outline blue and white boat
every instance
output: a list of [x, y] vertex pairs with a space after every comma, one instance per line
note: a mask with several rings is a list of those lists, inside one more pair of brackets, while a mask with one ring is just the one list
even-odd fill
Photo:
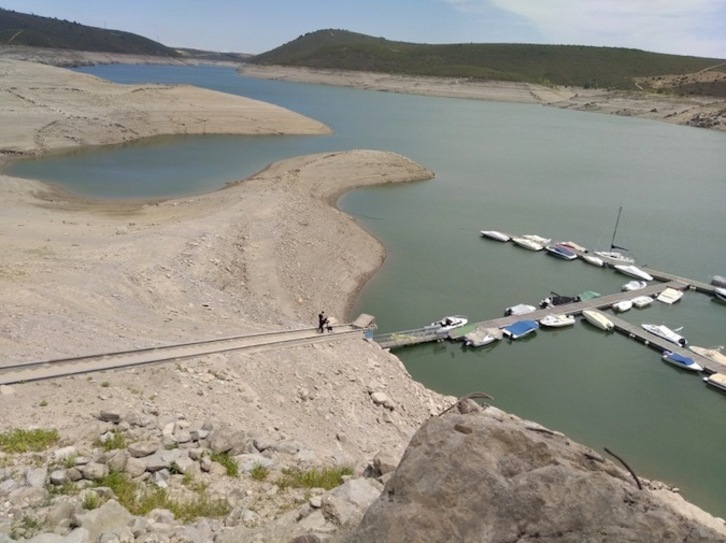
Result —
[[566, 260], [575, 260], [577, 257], [577, 253], [572, 249], [563, 245], [559, 244], [549, 245], [545, 246], [545, 251], [549, 254], [555, 257]]
[[534, 320], [520, 320], [510, 325], [502, 327], [503, 335], [513, 340], [523, 337], [535, 331], [539, 328], [538, 322]]
[[693, 358], [682, 355], [672, 351], [667, 350], [662, 353], [662, 360], [682, 369], [699, 372], [704, 370], [702, 366], [693, 360]]

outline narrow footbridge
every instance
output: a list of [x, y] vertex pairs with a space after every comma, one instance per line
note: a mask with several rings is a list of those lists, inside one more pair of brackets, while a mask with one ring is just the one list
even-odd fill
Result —
[[63, 376], [144, 365], [231, 351], [257, 352], [277, 348], [288, 347], [323, 342], [337, 341], [364, 336], [367, 330], [354, 324], [335, 325], [331, 332], [319, 333], [316, 328], [309, 328], [267, 332], [206, 340], [124, 351], [67, 358], [14, 364], [0, 367], [0, 385], [48, 379]]

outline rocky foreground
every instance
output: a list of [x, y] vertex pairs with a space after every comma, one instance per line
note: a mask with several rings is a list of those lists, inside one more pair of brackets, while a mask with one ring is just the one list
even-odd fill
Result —
[[[138, 368], [0, 387], [0, 542], [111, 542], [520, 541], [726, 541], [725, 524], [687, 502], [665, 485], [634, 478], [621, 465], [532, 422], [439, 394], [412, 380], [400, 360], [361, 337], [259, 352], [228, 352]], [[321, 309], [342, 321], [359, 287], [384, 261], [383, 247], [331, 204], [345, 190], [380, 183], [427, 182], [434, 174], [398, 154], [359, 150], [300, 157], [277, 163], [250, 178], [214, 193], [156, 202], [104, 202], [84, 200], [36, 182], [0, 176], [0, 365], [193, 341], [277, 329], [312, 328]], [[54, 68], [14, 63], [0, 65], [0, 116], [16, 120], [0, 127], [0, 150], [6, 158], [65, 148], [189, 130], [244, 133], [318, 132], [327, 128], [279, 108], [193, 89], [155, 86], [117, 86]]]

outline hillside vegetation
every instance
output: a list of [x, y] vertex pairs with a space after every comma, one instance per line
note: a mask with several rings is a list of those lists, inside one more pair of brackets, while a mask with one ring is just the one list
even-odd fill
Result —
[[[662, 54], [633, 49], [568, 45], [499, 44], [451, 44], [437, 45], [397, 42], [347, 31], [327, 29], [305, 34], [290, 42], [268, 52], [253, 57], [250, 62], [265, 65], [280, 65], [326, 69], [383, 72], [413, 75], [513, 81], [552, 85], [622, 89], [640, 89], [649, 79], [664, 76], [692, 74], [707, 71], [718, 74], [705, 86], [690, 86], [682, 92], [726, 95], [726, 60]], [[679, 92], [677, 86], [665, 88], [662, 84], [657, 90]]]
[[21, 13], [0, 8], [0, 44], [100, 52], [173, 57], [177, 57], [178, 53], [173, 49], [144, 37], [132, 33], [86, 26], [75, 22]]

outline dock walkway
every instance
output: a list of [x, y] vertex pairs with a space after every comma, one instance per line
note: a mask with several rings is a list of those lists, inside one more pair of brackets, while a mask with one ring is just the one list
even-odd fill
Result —
[[[666, 282], [652, 284], [636, 291], [624, 291], [587, 300], [538, 310], [522, 315], [501, 317], [479, 322], [478, 327], [502, 328], [520, 320], [538, 320], [549, 314], [563, 314], [577, 316], [586, 310], [598, 310], [609, 309], [615, 303], [641, 296], [656, 296], [668, 287], [683, 291], [689, 288], [706, 293], [713, 292], [713, 286], [649, 269], [654, 278], [666, 279]], [[607, 317], [615, 324], [615, 330], [625, 335], [661, 352], [669, 350], [692, 358], [709, 372], [726, 373], [726, 369], [723, 365], [667, 341], [646, 331], [639, 326], [631, 324], [608, 312]], [[438, 333], [430, 327], [373, 336], [373, 340], [383, 348], [394, 349], [427, 342], [440, 341], [447, 338], [446, 334]]]

